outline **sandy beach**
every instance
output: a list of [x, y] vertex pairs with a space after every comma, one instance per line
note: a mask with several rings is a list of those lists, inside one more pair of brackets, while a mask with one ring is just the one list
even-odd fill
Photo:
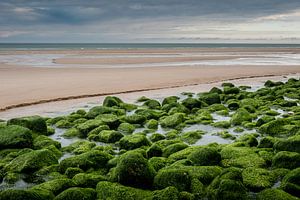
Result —
[[[297, 63], [289, 64], [268, 63], [262, 67], [260, 64], [249, 65], [247, 62], [243, 65], [239, 64], [240, 60], [249, 58], [254, 59], [269, 55], [270, 59], [276, 55], [299, 55], [300, 49], [239, 49], [173, 49], [168, 50], [164, 49], [140, 50], [80, 50], [44, 51], [4, 51], [0, 53], [2, 57], [13, 55], [17, 55], [26, 56], [30, 58], [38, 55], [51, 54], [47, 65], [42, 63], [38, 66], [20, 62], [4, 62], [0, 60], [0, 91], [1, 95], [0, 102], [0, 110], [4, 110], [16, 107], [46, 102], [96, 96], [107, 94], [123, 93], [163, 88], [168, 88], [214, 82], [251, 77], [256, 77], [282, 75], [300, 73], [300, 67]], [[227, 62], [227, 64], [222, 65], [217, 62]], [[39, 61], [45, 59], [43, 56]], [[204, 63], [209, 61], [209, 65]], [[228, 63], [229, 60], [232, 64]]]

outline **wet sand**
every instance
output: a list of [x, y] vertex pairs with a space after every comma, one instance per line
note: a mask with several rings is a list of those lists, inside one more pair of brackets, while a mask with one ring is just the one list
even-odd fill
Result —
[[[231, 56], [238, 57], [239, 54], [247, 53], [258, 54], [258, 49], [238, 49], [229, 51], [228, 49], [212, 50], [199, 49], [197, 50], [188, 49], [186, 50], [116, 50], [114, 51], [110, 50], [64, 51], [16, 51], [15, 54], [23, 54], [27, 55], [49, 53], [57, 53], [71, 55], [73, 58], [65, 58], [54, 60], [62, 65], [58, 67], [40, 67], [6, 64], [0, 64], [0, 109], [4, 110], [16, 107], [47, 102], [103, 95], [108, 94], [125, 93], [137, 91], [184, 86], [251, 77], [257, 77], [281, 75], [286, 75], [296, 73], [300, 73], [300, 65], [271, 65], [261, 66], [257, 65], [207, 66], [203, 65], [183, 66], [130, 67], [113, 67], [114, 64], [127, 63], [138, 64], [156, 62], [160, 63], [169, 62], [187, 61], [191, 58], [190, 54], [186, 57], [171, 57], [170, 53], [175, 55], [189, 52], [197, 53], [202, 52], [213, 52], [213, 55], [200, 58], [198, 55], [197, 59], [212, 60], [227, 59]], [[128, 58], [114, 59], [113, 56], [120, 53], [134, 55], [147, 53], [147, 55], [158, 55], [158, 57], [138, 57], [138, 59]], [[87, 58], [77, 58], [76, 55], [109, 55], [113, 58], [105, 59], [97, 58], [88, 62]], [[277, 49], [277, 52], [299, 53], [299, 49]], [[275, 49], [259, 49], [259, 52], [276, 52]], [[112, 65], [111, 67], [105, 68], [96, 68], [103, 63]], [[225, 51], [229, 56], [219, 56]], [[2, 55], [10, 55], [9, 52], [1, 52]], [[166, 54], [170, 57], [159, 57]], [[76, 63], [76, 67], [71, 65]]]

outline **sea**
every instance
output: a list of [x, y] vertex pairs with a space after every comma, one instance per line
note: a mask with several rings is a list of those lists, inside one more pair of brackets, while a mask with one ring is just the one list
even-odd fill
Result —
[[157, 49], [157, 48], [161, 49], [176, 48], [300, 48], [300, 44], [275, 44], [265, 43], [267, 44], [259, 43], [201, 43], [0, 43], [0, 50], [45, 50], [43, 49], [49, 50], [80, 49], [147, 49], [152, 48]]
[[[278, 65], [282, 66], [287, 65], [300, 65], [300, 44], [270, 44], [236, 43], [0, 43], [0, 63], [24, 66], [43, 67], [49, 67], [53, 68], [68, 67], [103, 68], [119, 68], [142, 67], [157, 67], [180, 66], [223, 65], [221, 66], [242, 65]], [[138, 63], [98, 64], [60, 64], [56, 61], [62, 58], [66, 58], [71, 59], [75, 58], [84, 59], [106, 59], [111, 60], [117, 58], [128, 60], [148, 58], [153, 61], [143, 63], [139, 62]], [[83, 54], [70, 51], [54, 51], [57, 50], [110, 50], [150, 49], [179, 49], [183, 50], [175, 53], [170, 52], [160, 53], [125, 53], [119, 54], [103, 53]], [[196, 49], [198, 48], [210, 49], [213, 51], [185, 51], [185, 49]], [[172, 58], [193, 57], [191, 60], [177, 61]], [[213, 56], [217, 59], [195, 59], [196, 56], [200, 58], [204, 56]], [[245, 52], [237, 50], [239, 48], [256, 49], [252, 51]], [[226, 51], [216, 51], [213, 49], [230, 49], [234, 51]], [[165, 60], [161, 62], [155, 61], [155, 57], [159, 57]], [[273, 48], [270, 52], [264, 49]], [[166, 57], [174, 60], [166, 61]], [[224, 60], [219, 58], [226, 55]], [[33, 51], [30, 53], [25, 53], [28, 51]], [[40, 52], [44, 50], [46, 52]]]

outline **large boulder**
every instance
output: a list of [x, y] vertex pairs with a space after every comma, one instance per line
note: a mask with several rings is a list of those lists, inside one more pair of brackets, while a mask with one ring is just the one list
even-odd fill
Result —
[[47, 135], [47, 126], [45, 121], [46, 120], [39, 116], [31, 116], [27, 117], [15, 118], [8, 120], [7, 124], [10, 125], [17, 125], [25, 127], [33, 131], [34, 132], [41, 134]]
[[240, 125], [244, 122], [251, 122], [253, 118], [253, 117], [246, 109], [242, 108], [241, 108], [237, 110], [233, 115], [231, 119], [231, 123], [234, 125]]
[[35, 190], [31, 189], [27, 190], [17, 189], [8, 189], [0, 192], [0, 200], [52, 200], [54, 197], [53, 193], [47, 190], [41, 190], [43, 189]]
[[28, 152], [20, 155], [14, 159], [7, 165], [5, 167], [6, 171], [20, 172], [23, 173], [31, 173], [36, 171], [42, 168], [43, 167], [55, 164], [59, 163], [58, 162], [56, 155], [51, 151], [47, 149], [43, 149], [41, 150], [37, 150]]
[[277, 168], [295, 169], [296, 168], [300, 166], [300, 154], [295, 152], [281, 151], [282, 152], [278, 152], [273, 158], [272, 163], [272, 167]]
[[162, 127], [174, 128], [175, 127], [181, 124], [184, 120], [184, 114], [180, 113], [175, 113], [175, 114], [168, 116], [164, 118], [160, 121]]
[[102, 151], [96, 150], [92, 150], [85, 153], [71, 157], [65, 159], [60, 162], [60, 171], [65, 172], [67, 168], [72, 167], [78, 167], [84, 170], [87, 170], [91, 168], [106, 168], [107, 161], [108, 162], [112, 157], [111, 155]]
[[221, 103], [220, 95], [217, 93], [203, 93], [205, 94], [201, 94], [200, 98], [199, 96], [200, 100], [201, 100], [208, 104], [208, 105], [217, 104]]
[[288, 151], [300, 153], [300, 135], [296, 135], [296, 136], [289, 137], [288, 139], [282, 139], [275, 143], [274, 145], [274, 149], [277, 151]]
[[144, 135], [140, 134], [133, 134], [135, 135], [130, 135], [124, 136], [119, 142], [121, 150], [122, 149], [130, 150], [138, 148], [144, 146], [148, 146], [150, 145], [150, 141]]
[[14, 125], [10, 125], [12, 126], [7, 126], [0, 128], [0, 151], [1, 149], [14, 148], [31, 148], [32, 146], [33, 140], [31, 132], [28, 128], [25, 128], [20, 126]]
[[194, 165], [206, 166], [211, 165], [217, 165], [219, 164], [221, 160], [221, 156], [219, 152], [218, 152], [216, 148], [208, 147], [203, 147], [205, 148], [200, 148], [191, 153], [188, 157], [188, 159], [192, 161]]
[[287, 193], [279, 189], [266, 189], [257, 194], [257, 200], [271, 200], [269, 199], [276, 200], [297, 200], [298, 198]]
[[124, 185], [132, 186], [136, 187], [145, 188], [149, 187], [148, 188], [152, 186], [153, 179], [155, 175], [155, 171], [154, 169], [143, 156], [143, 155], [137, 152], [131, 152], [129, 151], [121, 156], [116, 167], [113, 172], [112, 175], [111, 179], [120, 183]]
[[286, 175], [283, 179], [281, 184], [281, 188], [285, 191], [291, 194], [300, 198], [300, 167], [297, 168], [291, 171], [287, 174]]
[[276, 178], [273, 174], [273, 173], [267, 170], [262, 168], [257, 168], [251, 167], [246, 169], [242, 171], [243, 182], [246, 187], [251, 189], [252, 191], [256, 191], [256, 192], [267, 188], [271, 188], [273, 186], [276, 179]]
[[40, 184], [33, 187], [31, 188], [37, 190], [39, 189], [51, 191], [54, 195], [57, 195], [63, 191], [69, 188], [74, 186], [74, 182], [72, 180], [65, 178], [58, 178], [60, 179], [56, 179], [45, 182]]
[[163, 169], [159, 170], [158, 174], [155, 176], [154, 180], [154, 184], [153, 184], [156, 189], [163, 189], [167, 187], [172, 186], [176, 187], [179, 191], [188, 191], [190, 190], [192, 178], [191, 177], [188, 170], [178, 168], [180, 169]]
[[143, 200], [149, 197], [152, 195], [151, 191], [144, 190], [131, 187], [124, 186], [117, 183], [113, 183], [105, 181], [100, 181], [102, 182], [99, 182], [96, 188], [97, 194], [98, 199], [104, 199], [123, 200]]
[[70, 188], [66, 190], [65, 190], [58, 195], [56, 196], [54, 200], [75, 200], [73, 199], [80, 200], [95, 200], [97, 196], [97, 194], [95, 190], [91, 188], [84, 188], [72, 187], [74, 188]]
[[117, 106], [117, 107], [121, 104], [119, 103], [123, 103], [123, 102], [120, 98], [113, 96], [108, 96], [104, 99], [103, 104], [103, 106], [110, 107]]
[[98, 136], [99, 136], [99, 140], [100, 142], [109, 143], [114, 143], [120, 140], [123, 136], [120, 132], [112, 130], [104, 130], [100, 132]]

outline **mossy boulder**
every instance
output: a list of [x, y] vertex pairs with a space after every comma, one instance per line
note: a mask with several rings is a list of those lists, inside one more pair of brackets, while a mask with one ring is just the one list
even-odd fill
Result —
[[41, 135], [37, 137], [36, 137], [33, 142], [33, 145], [34, 149], [40, 149], [48, 147], [52, 145], [53, 145], [58, 149], [62, 148], [61, 147], [61, 146], [60, 142], [52, 140], [52, 139], [46, 136], [42, 135]]
[[189, 97], [187, 98], [182, 101], [182, 105], [183, 105], [187, 108], [191, 110], [191, 109], [196, 108], [200, 108], [201, 106], [201, 101], [195, 98]]
[[69, 188], [74, 186], [74, 182], [72, 180], [65, 178], [61, 178], [63, 179], [57, 179], [51, 180], [35, 186], [31, 189], [41, 189], [50, 191], [55, 195], [57, 195], [63, 191]]
[[[71, 167], [67, 168], [67, 169], [64, 174], [69, 178], [71, 179], [77, 174], [85, 172], [81, 169], [77, 167]], [[59, 171], [59, 166], [58, 169], [57, 171]]]
[[132, 135], [128, 135], [123, 137], [119, 142], [120, 148], [123, 149], [130, 150], [138, 148], [144, 146], [148, 146], [150, 145], [150, 141], [144, 135], [140, 134], [136, 134]]
[[88, 173], [90, 174], [84, 173], [77, 173], [72, 179], [74, 183], [77, 187], [82, 187], [95, 188], [98, 182], [103, 181], [107, 180], [106, 179], [105, 177], [97, 173]]
[[0, 128], [0, 151], [1, 149], [14, 148], [31, 148], [33, 143], [33, 140], [31, 132], [29, 129], [21, 126], [15, 125], [10, 125], [12, 126], [7, 126]]
[[168, 116], [164, 118], [160, 121], [160, 123], [162, 127], [166, 127], [173, 128], [181, 124], [184, 120], [184, 114], [180, 113], [175, 113], [175, 114]]
[[261, 148], [273, 148], [275, 141], [276, 143], [276, 138], [269, 136], [268, 136], [261, 138], [261, 140], [259, 142], [258, 147]]
[[278, 189], [265, 189], [257, 194], [257, 200], [271, 200], [269, 199], [276, 200], [297, 200], [298, 198], [291, 195], [287, 193], [282, 190]]
[[163, 151], [161, 147], [158, 145], [154, 143], [155, 144], [150, 145], [152, 146], [148, 148], [146, 152], [147, 153], [147, 157], [149, 158], [154, 157], [158, 157], [162, 156]]
[[168, 157], [172, 154], [179, 151], [184, 149], [188, 147], [188, 145], [184, 143], [174, 143], [176, 144], [172, 144], [168, 146], [163, 149], [163, 157]]
[[293, 136], [286, 139], [282, 139], [277, 141], [274, 145], [274, 149], [277, 151], [288, 151], [300, 153], [300, 135], [295, 135], [297, 136]]
[[205, 148], [200, 148], [191, 153], [187, 158], [192, 161], [194, 165], [206, 166], [211, 165], [217, 165], [219, 164], [221, 160], [221, 156], [217, 149], [212, 147], [203, 147]]
[[274, 120], [264, 124], [258, 129], [260, 133], [266, 134], [272, 136], [285, 135], [289, 132], [283, 127], [288, 124], [288, 120], [286, 119], [277, 119], [275, 120]]
[[148, 129], [157, 129], [158, 127], [158, 121], [154, 119], [150, 119], [152, 120], [147, 121], [146, 126]]
[[110, 107], [117, 106], [117, 107], [121, 104], [119, 103], [123, 103], [123, 102], [120, 98], [113, 96], [109, 96], [105, 97], [105, 98], [103, 102], [103, 106]]
[[99, 115], [94, 119], [99, 120], [100, 120], [105, 124], [109, 126], [109, 127], [113, 129], [113, 128], [117, 128], [119, 126], [120, 122], [118, 116], [114, 114], [102, 114], [100, 115]]
[[81, 124], [80, 124], [76, 127], [80, 132], [82, 135], [87, 136], [89, 132], [98, 127], [105, 124], [104, 123], [102, 120], [90, 119], [92, 120], [89, 120]]
[[109, 143], [114, 143], [120, 140], [123, 136], [124, 135], [120, 133], [120, 132], [112, 130], [104, 130], [100, 132], [98, 136], [99, 136], [99, 140], [100, 142]]
[[58, 162], [56, 155], [54, 153], [47, 149], [43, 149], [41, 150], [37, 150], [26, 153], [20, 155], [14, 159], [7, 165], [5, 167], [6, 171], [20, 172], [23, 173], [31, 173], [36, 171], [42, 168], [43, 167], [55, 164], [59, 163]]
[[[157, 190], [153, 191], [152, 195], [150, 195], [152, 196], [146, 199], [148, 200], [179, 200], [179, 191], [174, 187], [171, 186], [161, 190]], [[184, 199], [183, 197], [182, 199]]]
[[300, 166], [300, 154], [295, 152], [281, 151], [280, 150], [273, 158], [272, 163], [272, 167], [277, 168], [295, 169], [296, 168]]
[[272, 172], [262, 168], [257, 168], [251, 167], [243, 170], [242, 174], [243, 180], [244, 185], [248, 188], [255, 192], [260, 191], [267, 188], [271, 188], [273, 185], [276, 179]]
[[84, 188], [72, 187], [74, 188], [70, 188], [66, 190], [65, 190], [58, 195], [56, 196], [54, 200], [75, 200], [73, 199], [80, 200], [95, 200], [97, 196], [97, 194], [95, 190], [91, 188]]
[[28, 189], [30, 190], [16, 189], [6, 189], [8, 190], [1, 191], [0, 194], [0, 200], [51, 200], [55, 197], [54, 196], [50, 191], [46, 190], [36, 190]]
[[199, 99], [203, 101], [209, 105], [216, 104], [217, 104], [221, 103], [221, 99], [219, 94], [217, 93], [204, 93], [200, 95]]
[[131, 114], [133, 115], [126, 116], [124, 119], [125, 122], [132, 124], [143, 124], [146, 120], [147, 118], [145, 116], [138, 114]]
[[231, 125], [232, 124], [228, 121], [219, 121], [214, 123], [213, 122], [212, 126], [220, 128], [223, 128], [228, 129]]
[[[222, 170], [222, 168], [218, 166], [182, 166], [181, 169], [187, 170], [192, 178], [194, 178], [198, 179], [201, 183], [205, 185], [209, 185], [217, 176], [221, 174]], [[178, 168], [176, 167], [178, 166], [174, 166], [174, 169]]]
[[267, 80], [264, 84], [265, 87], [273, 87], [282, 85], [285, 83], [278, 81], [279, 82], [270, 81], [272, 80]]
[[176, 96], [171, 96], [164, 98], [162, 102], [162, 106], [163, 105], [174, 103], [178, 103], [177, 102], [180, 98]]
[[238, 94], [240, 91], [240, 89], [236, 87], [224, 87], [223, 92], [225, 92], [223, 93], [227, 95], [230, 94]]
[[71, 128], [67, 129], [63, 134], [63, 137], [66, 138], [81, 137], [82, 137], [82, 135], [78, 129], [76, 128]]
[[14, 118], [7, 121], [7, 124], [10, 125], [17, 125], [25, 127], [33, 131], [34, 132], [41, 134], [47, 135], [47, 126], [46, 122], [42, 117], [38, 116], [27, 116], [29, 117]]
[[150, 109], [160, 109], [161, 107], [161, 105], [159, 101], [152, 99], [150, 99], [146, 101], [143, 103], [143, 105], [148, 107]]
[[198, 140], [202, 138], [202, 135], [206, 134], [203, 131], [199, 130], [196, 131], [191, 131], [185, 132], [180, 136], [181, 140], [189, 144], [193, 144], [197, 142]]
[[129, 123], [123, 122], [125, 123], [121, 123], [117, 129], [118, 131], [124, 134], [130, 134], [134, 132], [135, 128], [135, 126]]
[[230, 167], [228, 166], [235, 167], [245, 168], [250, 167], [260, 167], [262, 168], [266, 166], [266, 164], [265, 160], [258, 155], [252, 148], [248, 147], [235, 147], [227, 146], [222, 149], [220, 153], [222, 158], [221, 164], [225, 167]]
[[299, 198], [300, 198], [300, 167], [297, 168], [291, 171], [287, 174], [286, 175], [283, 179], [280, 187], [285, 191]]
[[253, 117], [246, 109], [242, 108], [241, 108], [237, 110], [233, 115], [231, 119], [231, 123], [234, 125], [240, 125], [244, 122], [251, 122], [253, 118]]
[[150, 136], [150, 140], [153, 142], [155, 142], [166, 139], [166, 136], [163, 135], [158, 133], [155, 133]]
[[101, 114], [115, 114], [119, 116], [121, 115], [125, 115], [125, 110], [123, 109], [114, 108], [105, 106], [96, 106], [92, 108], [87, 112], [88, 113], [84, 116], [87, 117], [85, 118], [92, 119], [96, 117]]
[[142, 154], [135, 152], [128, 152], [124, 154], [123, 154], [119, 160], [117, 165], [113, 172], [111, 179], [125, 185], [143, 188], [148, 188], [152, 186], [154, 175], [155, 177], [155, 171], [153, 167], [148, 163], [147, 159], [144, 158]]
[[149, 197], [151, 197], [152, 193], [151, 191], [144, 190], [131, 187], [124, 186], [117, 183], [113, 183], [105, 181], [102, 181], [98, 183], [96, 188], [97, 194], [98, 199], [104, 199], [123, 200], [143, 200]]
[[157, 174], [154, 179], [154, 183], [153, 184], [156, 189], [163, 189], [167, 187], [172, 186], [176, 187], [179, 191], [189, 191], [191, 186], [191, 177], [188, 171], [189, 170], [181, 169], [161, 169]]
[[61, 172], [65, 172], [67, 168], [72, 167], [78, 167], [82, 169], [83, 170], [87, 170], [91, 168], [97, 169], [98, 168], [105, 168], [108, 161], [109, 160], [113, 157], [112, 156], [102, 151], [96, 150], [92, 150], [85, 153], [71, 157], [65, 159], [60, 162], [60, 170]]
[[228, 179], [221, 179], [217, 182], [219, 183], [215, 183], [214, 187], [210, 187], [208, 193], [209, 199], [216, 200], [238, 200], [236, 199], [243, 200], [248, 200], [249, 198], [248, 194], [246, 193], [248, 192], [244, 185], [239, 181]]

